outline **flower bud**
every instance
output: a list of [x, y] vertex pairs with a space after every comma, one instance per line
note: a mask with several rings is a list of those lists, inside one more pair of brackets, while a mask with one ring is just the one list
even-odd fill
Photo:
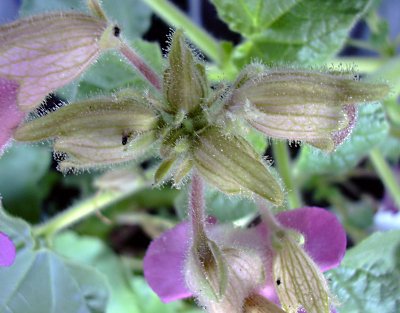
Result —
[[[375, 101], [384, 98], [389, 90], [388, 85], [370, 83], [357, 81], [348, 75], [296, 70], [271, 70], [260, 73], [259, 66], [252, 76], [248, 73], [249, 69], [244, 70], [243, 80], [232, 93], [227, 105], [232, 112], [241, 112], [246, 120], [254, 127], [265, 134], [273, 138], [304, 141], [327, 151], [332, 150], [345, 139], [344, 134], [349, 134], [355, 118], [355, 114], [350, 116], [345, 106], [353, 105], [358, 103]], [[340, 132], [340, 136], [334, 135]]]
[[64, 106], [55, 111], [26, 123], [20, 126], [15, 133], [15, 139], [21, 141], [37, 141], [56, 137], [54, 151], [66, 153], [70, 159], [62, 161], [64, 166], [83, 167], [89, 167], [122, 162], [130, 160], [142, 155], [155, 140], [155, 134], [151, 131], [155, 128], [156, 118], [155, 113], [141, 103], [143, 99], [134, 95], [117, 97], [93, 99]]
[[246, 248], [241, 248], [219, 245], [208, 239], [207, 246], [204, 250], [198, 249], [194, 245], [187, 259], [185, 270], [185, 276], [188, 288], [194, 293], [201, 305], [205, 307], [208, 312], [223, 312], [242, 313], [245, 299], [253, 292], [261, 287], [265, 282], [265, 269], [263, 259], [257, 251]]
[[240, 193], [245, 193], [249, 194], [254, 193], [278, 205], [283, 203], [284, 197], [281, 187], [275, 177], [269, 171], [267, 167], [262, 161], [259, 156], [254, 150], [243, 138], [234, 136], [227, 138], [216, 128], [207, 128], [200, 136], [193, 150], [193, 160], [196, 167], [201, 175], [212, 184], [224, 192], [231, 194]]
[[304, 308], [307, 313], [329, 313], [329, 293], [327, 283], [323, 275], [317, 266], [301, 247], [297, 241], [301, 236], [293, 231], [279, 230], [272, 234], [272, 244], [275, 249], [275, 255], [273, 263], [273, 273], [276, 284], [276, 288], [282, 307], [286, 312], [293, 313], [297, 313], [300, 308]]
[[168, 57], [169, 65], [164, 74], [164, 87], [165, 97], [168, 103], [168, 107], [167, 111], [175, 112], [182, 110], [187, 113], [191, 112], [201, 104], [203, 100], [208, 94], [208, 86], [204, 66], [196, 61], [191, 50], [185, 42], [182, 30], [176, 30], [172, 38], [170, 50]]
[[112, 32], [113, 25], [107, 28], [107, 20], [79, 13], [52, 13], [19, 20], [0, 27], [0, 76], [17, 82], [20, 86], [17, 101], [22, 110], [28, 111], [38, 106], [49, 93], [67, 84], [79, 75], [97, 58], [101, 50], [114, 47], [119, 45], [119, 40]]

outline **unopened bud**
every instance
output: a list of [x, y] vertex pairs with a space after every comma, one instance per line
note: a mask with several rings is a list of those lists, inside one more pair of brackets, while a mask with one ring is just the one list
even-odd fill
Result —
[[189, 255], [185, 272], [186, 281], [189, 288], [197, 297], [200, 304], [206, 308], [207, 312], [219, 312], [242, 313], [244, 305], [245, 299], [264, 284], [266, 279], [263, 260], [257, 251], [249, 249], [243, 248], [219, 246], [210, 240], [209, 248], [210, 254], [199, 255], [199, 252], [193, 252]]
[[249, 144], [242, 138], [234, 136], [227, 138], [216, 128], [209, 128], [200, 135], [197, 145], [195, 145], [193, 155], [194, 163], [200, 174], [212, 184], [224, 192], [231, 194], [243, 193], [245, 194], [254, 193], [264, 198], [277, 205], [282, 204], [284, 197], [281, 187], [276, 179], [270, 172], [259, 156]]
[[18, 82], [19, 88], [17, 103], [23, 111], [28, 111], [38, 106], [49, 93], [67, 84], [79, 75], [97, 58], [102, 49], [114, 47], [118, 42], [113, 33], [111, 26], [107, 28], [107, 21], [101, 18], [78, 13], [53, 13], [44, 15], [23, 19], [0, 27], [0, 41], [1, 45], [0, 56], [0, 76]]
[[88, 167], [123, 162], [137, 157], [147, 151], [148, 146], [155, 141], [155, 134], [151, 131], [155, 128], [156, 118], [155, 113], [140, 102], [144, 100], [137, 97], [117, 97], [93, 99], [64, 106], [55, 111], [26, 123], [20, 126], [15, 133], [15, 139], [21, 141], [37, 141], [53, 138], [57, 139], [54, 146], [55, 151], [66, 153], [70, 156], [69, 161], [64, 161], [65, 165], [70, 163], [74, 167]]
[[166, 98], [171, 111], [176, 112], [182, 110], [188, 113], [199, 106], [203, 100], [208, 94], [208, 86], [204, 67], [201, 63], [197, 62], [191, 50], [186, 43], [183, 34], [182, 30], [176, 30], [172, 38], [170, 50], [168, 57], [169, 62], [169, 66], [164, 74], [164, 86], [163, 86]]
[[[249, 73], [249, 69], [245, 69], [244, 81], [239, 82], [240, 87], [234, 90], [227, 104], [229, 110], [236, 113], [241, 112], [251, 125], [265, 134], [273, 138], [304, 141], [328, 151], [332, 150], [345, 139], [345, 135], [349, 134], [356, 115], [350, 116], [346, 107], [360, 103], [379, 100], [385, 97], [390, 89], [387, 85], [356, 81], [348, 75], [344, 75], [303, 70], [266, 70], [261, 74], [258, 66], [252, 78]], [[340, 131], [340, 136], [336, 135]]]

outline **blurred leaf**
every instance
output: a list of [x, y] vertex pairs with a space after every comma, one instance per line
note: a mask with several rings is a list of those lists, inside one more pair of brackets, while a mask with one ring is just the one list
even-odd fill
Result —
[[[135, 70], [132, 66], [125, 61], [117, 52], [112, 51], [108, 51], [101, 56], [96, 63], [91, 66], [78, 80], [60, 90], [61, 97], [71, 102], [79, 100], [86, 99], [91, 96], [109, 94], [124, 88], [133, 87], [137, 90], [143, 90], [151, 87]], [[151, 43], [138, 39], [133, 42], [133, 46], [140, 54], [145, 56], [146, 61], [159, 73], [162, 74], [163, 64], [163, 60], [160, 47], [158, 43]]]
[[327, 274], [328, 279], [331, 280], [332, 292], [338, 297], [338, 301], [342, 304], [337, 309], [342, 313], [364, 312], [364, 313], [387, 312], [397, 312], [400, 304], [400, 231], [390, 231], [383, 233], [375, 233], [355, 247], [348, 251], [340, 267], [330, 271]]
[[54, 245], [55, 250], [67, 257], [77, 262], [95, 267], [98, 270], [105, 275], [111, 288], [110, 300], [106, 313], [119, 313], [123, 312], [136, 313], [141, 313], [178, 312], [177, 309], [181, 307], [181, 303], [177, 302], [170, 304], [163, 304], [147, 285], [142, 278], [136, 277], [129, 273], [120, 260], [103, 242], [98, 239], [84, 236], [79, 236], [71, 232], [65, 232], [55, 238]]
[[295, 173], [324, 174], [340, 175], [355, 167], [362, 158], [368, 155], [370, 150], [386, 138], [389, 127], [385, 117], [385, 114], [380, 103], [373, 103], [369, 104], [364, 104], [360, 105], [357, 123], [349, 138], [333, 152], [328, 154], [310, 146], [303, 146], [295, 169]]
[[379, 149], [385, 157], [394, 162], [397, 162], [400, 157], [400, 139], [395, 137], [389, 136], [386, 139], [379, 144]]
[[[254, 202], [248, 198], [237, 196], [229, 196], [207, 185], [206, 190], [205, 197], [207, 214], [216, 217], [220, 223], [235, 221], [253, 214], [258, 211]], [[176, 197], [175, 205], [179, 218], [183, 220], [187, 218], [188, 202], [188, 186], [186, 186], [181, 192], [177, 198]]]
[[252, 128], [248, 128], [248, 133], [244, 135], [244, 136], [254, 149], [254, 150], [262, 156], [265, 152], [268, 146], [267, 140], [265, 135], [259, 132]]
[[364, 12], [371, 0], [355, 0], [351, 1], [343, 0], [286, 0], [282, 1], [262, 0], [237, 1], [233, 0], [213, 0], [221, 19], [226, 22], [231, 29], [244, 35], [248, 40], [238, 46], [234, 54], [235, 61], [242, 66], [254, 58], [269, 62], [299, 62], [303, 64], [320, 63], [335, 55], [343, 45], [349, 31], [356, 21]]
[[94, 238], [79, 236], [71, 232], [65, 232], [54, 239], [54, 247], [55, 251], [76, 262], [92, 266], [105, 275], [111, 288], [110, 300], [107, 307], [107, 313], [115, 313], [124, 312], [128, 307], [131, 313], [140, 312], [137, 302], [133, 295], [133, 291], [130, 286], [129, 279], [129, 275], [116, 255], [99, 240]]
[[22, 17], [45, 13], [53, 11], [69, 11], [73, 10], [89, 12], [85, 4], [85, 1], [79, 0], [53, 0], [49, 1], [37, 0], [23, 0], [18, 14]]
[[[132, 277], [131, 281], [132, 287], [137, 297], [140, 301], [141, 307], [141, 313], [160, 313], [158, 312], [166, 313], [170, 313], [189, 312], [185, 307], [181, 301], [176, 301], [171, 303], [165, 304], [161, 301], [158, 297], [149, 287], [145, 281], [142, 277], [136, 276], [137, 277]], [[191, 308], [190, 312], [195, 313], [200, 313], [205, 311], [195, 310], [194, 307], [189, 307]]]
[[88, 313], [99, 313], [104, 312], [108, 297], [108, 291], [105, 280], [102, 275], [90, 268], [81, 266], [64, 260], [49, 250], [41, 248], [34, 250], [34, 240], [31, 235], [30, 226], [24, 221], [8, 216], [0, 207], [0, 230], [8, 234], [18, 249], [15, 262], [10, 268], [0, 267], [1, 282], [0, 287], [0, 313], [27, 313], [50, 312], [60, 312], [71, 313], [75, 312]]
[[49, 189], [50, 180], [47, 185], [40, 181], [45, 175], [49, 168], [51, 163], [51, 152], [47, 147], [41, 146], [31, 146], [23, 144], [14, 143], [12, 147], [0, 158], [0, 194], [3, 199], [4, 206], [12, 213], [32, 222], [37, 222], [40, 216], [41, 202], [47, 194]]
[[[107, 15], [112, 21], [117, 23], [121, 27], [123, 36], [125, 36], [129, 39], [141, 37], [148, 29], [150, 25], [151, 11], [149, 7], [139, 0], [118, 0], [118, 6], [114, 0], [102, 0], [102, 5]], [[86, 6], [86, 1], [82, 0], [53, 0], [49, 1], [37, 0], [23, 0], [21, 8], [19, 13], [22, 17], [54, 11], [69, 11], [73, 10], [82, 11], [88, 13], [88, 10]]]

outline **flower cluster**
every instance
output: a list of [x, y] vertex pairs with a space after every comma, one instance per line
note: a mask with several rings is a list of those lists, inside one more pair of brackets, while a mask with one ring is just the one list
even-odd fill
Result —
[[270, 215], [268, 209], [260, 205], [262, 222], [255, 227], [242, 229], [218, 223], [212, 218], [207, 219], [203, 216], [204, 206], [202, 202], [201, 180], [195, 175], [192, 179], [191, 195], [189, 203], [191, 222], [183, 222], [163, 234], [151, 243], [144, 260], [144, 274], [149, 284], [164, 302], [168, 302], [193, 296], [210, 312], [283, 312], [276, 304], [280, 302], [285, 312], [295, 312], [302, 307], [308, 312], [329, 312], [330, 302], [327, 286], [321, 272], [338, 266], [345, 253], [346, 245], [346, 235], [340, 223], [334, 215], [323, 209], [312, 207], [307, 207], [280, 213], [274, 217]]
[[[172, 37], [163, 77], [159, 77], [121, 38], [121, 28], [109, 21], [96, 0], [87, 0], [92, 15], [77, 13], [54, 13], [22, 20], [0, 27], [0, 150], [12, 139], [24, 142], [52, 140], [54, 150], [60, 157], [59, 169], [64, 170], [99, 167], [136, 160], [155, 151], [161, 160], [154, 177], [156, 185], [171, 180], [177, 186], [191, 178], [189, 213], [190, 221], [181, 223], [151, 243], [144, 261], [145, 277], [156, 293], [166, 302], [192, 296], [209, 312], [297, 312], [300, 308], [310, 313], [328, 313], [332, 305], [327, 285], [322, 272], [338, 265], [345, 252], [346, 236], [338, 220], [330, 213], [322, 209], [308, 207], [273, 215], [267, 205], [283, 205], [285, 197], [279, 178], [245, 138], [248, 131], [252, 128], [272, 139], [301, 141], [328, 152], [333, 150], [347, 138], [356, 122], [357, 104], [382, 99], [388, 92], [387, 85], [359, 81], [350, 74], [296, 69], [272, 69], [260, 64], [250, 64], [240, 72], [234, 82], [211, 85], [208, 80], [205, 65], [194, 53], [186, 41], [182, 30], [176, 30]], [[35, 118], [33, 113], [23, 122], [26, 113], [35, 110], [48, 94], [73, 81], [106, 49], [117, 49], [151, 84], [146, 92], [131, 89], [121, 90], [110, 96], [103, 96], [61, 106], [56, 110]], [[226, 194], [244, 194], [259, 201], [261, 223], [255, 227], [239, 229], [204, 216], [203, 179]], [[16, 250], [7, 236], [0, 232], [0, 266], [11, 265]]]
[[[77, 14], [63, 14], [57, 19], [53, 16], [46, 16], [46, 20], [53, 21], [59, 36], [41, 30], [43, 17], [27, 21], [22, 20], [4, 30], [6, 46], [5, 52], [1, 56], [8, 64], [0, 74], [18, 83], [17, 102], [21, 109], [31, 109], [50, 91], [66, 83], [78, 75], [101, 50], [112, 47], [117, 48], [132, 61], [153, 86], [152, 92], [140, 92], [133, 89], [122, 90], [109, 97], [99, 97], [63, 106], [54, 111], [20, 125], [14, 133], [14, 139], [21, 141], [39, 141], [54, 138], [54, 149], [57, 155], [61, 155], [60, 170], [96, 167], [125, 162], [138, 158], [155, 149], [162, 161], [154, 176], [156, 184], [172, 179], [175, 185], [180, 185], [189, 175], [193, 168], [211, 184], [227, 194], [257, 195], [276, 205], [284, 203], [284, 194], [278, 179], [270, 172], [268, 165], [244, 138], [251, 127], [272, 138], [303, 141], [328, 151], [332, 150], [346, 138], [355, 122], [356, 116], [356, 103], [379, 99], [387, 93], [387, 85], [357, 81], [345, 74], [315, 72], [310, 70], [273, 70], [259, 64], [247, 65], [232, 84], [214, 88], [208, 83], [205, 66], [193, 53], [179, 29], [172, 36], [167, 66], [164, 71], [162, 85], [153, 71], [137, 58], [121, 41], [119, 28], [108, 22], [98, 5], [95, 18]], [[32, 24], [39, 37], [45, 38], [49, 47], [44, 56], [36, 55], [26, 61], [27, 55], [32, 55], [33, 48], [41, 44], [25, 34], [27, 26]], [[20, 49], [13, 39], [19, 36], [20, 45], [34, 47], [18, 53], [16, 62], [9, 62], [14, 49]], [[64, 24], [72, 20], [74, 26], [66, 29]], [[52, 78], [53, 72], [64, 78], [56, 80]], [[11, 97], [15, 91], [11, 85], [8, 89]], [[14, 127], [18, 122], [18, 117], [9, 126]], [[58, 41], [65, 42], [61, 48]]]

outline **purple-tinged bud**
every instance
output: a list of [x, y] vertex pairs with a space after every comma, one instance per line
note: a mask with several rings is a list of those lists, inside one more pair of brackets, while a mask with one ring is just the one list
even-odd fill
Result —
[[257, 67], [254, 74], [250, 74], [254, 66], [244, 69], [244, 74], [240, 75], [228, 100], [226, 106], [230, 111], [241, 115], [254, 127], [265, 134], [273, 138], [304, 141], [324, 150], [330, 151], [343, 141], [350, 132], [355, 120], [355, 104], [380, 100], [386, 96], [389, 90], [388, 85], [356, 81], [348, 75], [333, 73], [325, 73], [303, 70], [266, 70], [261, 73], [260, 66]]
[[16, 102], [17, 98], [19, 85], [17, 82], [0, 77], [0, 143], [0, 154], [1, 156], [5, 148], [9, 143], [12, 137], [14, 131], [22, 121], [25, 114], [19, 110]]
[[303, 308], [308, 313], [330, 313], [330, 303], [328, 285], [322, 273], [312, 259], [306, 253], [303, 249], [300, 244], [301, 235], [291, 230], [280, 229], [274, 232], [271, 236], [272, 245], [275, 251], [273, 263], [273, 273], [276, 284], [276, 289], [283, 309], [289, 313], [297, 313], [299, 309]]
[[143, 104], [144, 100], [140, 96], [132, 95], [117, 96], [117, 95], [111, 98], [100, 98], [75, 103], [62, 107], [55, 111], [21, 125], [15, 133], [15, 139], [21, 141], [38, 141], [55, 138], [54, 151], [62, 153], [66, 153], [68, 158], [61, 162], [61, 169], [73, 167], [78, 168], [92, 167], [128, 161], [136, 158], [144, 154], [156, 139], [153, 131], [156, 126], [157, 116], [153, 111]]
[[79, 13], [52, 13], [19, 20], [0, 27], [0, 77], [16, 81], [20, 86], [17, 99], [18, 104], [22, 110], [27, 111], [31, 110], [39, 105], [49, 93], [67, 84], [82, 73], [98, 56], [101, 50], [119, 46], [119, 40], [112, 31], [114, 26], [107, 26], [107, 20]]
[[191, 50], [185, 41], [182, 30], [176, 30], [172, 38], [170, 50], [168, 57], [169, 65], [164, 74], [164, 82], [163, 87], [167, 104], [166, 111], [175, 112], [182, 110], [186, 113], [189, 113], [200, 106], [203, 101], [208, 95], [208, 85], [204, 66], [196, 60]]
[[200, 174], [210, 183], [226, 193], [231, 194], [241, 193], [250, 195], [253, 193], [262, 197], [275, 204], [279, 205], [283, 203], [284, 197], [281, 187], [276, 178], [269, 172], [268, 168], [254, 150], [243, 138], [234, 136], [226, 137], [221, 133], [219, 129], [211, 127], [201, 133], [198, 139], [198, 143], [193, 147], [193, 160], [196, 167]]
[[279, 307], [275, 304], [271, 302], [264, 297], [257, 294], [254, 294], [246, 298], [243, 309], [243, 313], [282, 313], [286, 312], [284, 311]]

